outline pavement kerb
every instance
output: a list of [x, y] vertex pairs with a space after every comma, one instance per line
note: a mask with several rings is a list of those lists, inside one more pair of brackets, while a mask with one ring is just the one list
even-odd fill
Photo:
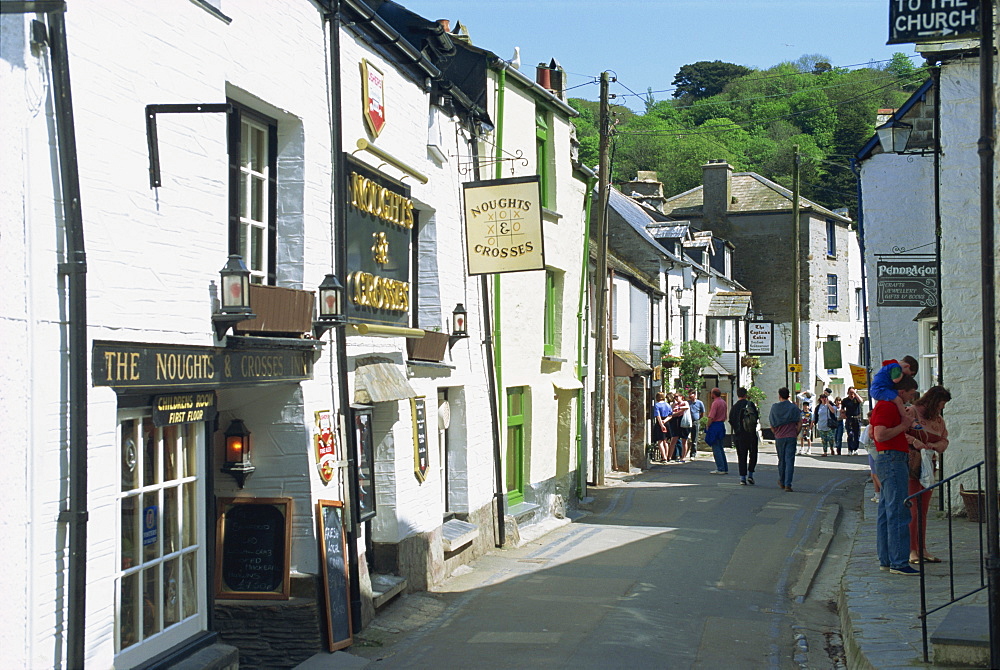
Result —
[[791, 589], [789, 595], [794, 598], [805, 598], [822, 563], [827, 553], [835, 532], [841, 509], [838, 504], [824, 505], [823, 517], [820, 522], [817, 542], [805, 559], [803, 570], [796, 582]]

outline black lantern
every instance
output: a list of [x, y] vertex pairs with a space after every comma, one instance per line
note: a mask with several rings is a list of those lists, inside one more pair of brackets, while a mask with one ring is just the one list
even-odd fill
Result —
[[449, 340], [449, 345], [453, 346], [457, 341], [468, 337], [467, 322], [467, 312], [462, 303], [458, 303], [452, 313], [452, 331]]
[[912, 129], [912, 125], [892, 118], [891, 120], [875, 129], [884, 152], [888, 152], [901, 154], [905, 151]]
[[234, 419], [225, 432], [225, 462], [222, 467], [222, 471], [232, 476], [242, 490], [246, 481], [255, 472], [255, 467], [250, 460], [250, 433], [242, 420]]
[[343, 323], [343, 286], [334, 274], [327, 274], [318, 288], [319, 307], [318, 312], [318, 319], [313, 322], [313, 330], [314, 336], [317, 340], [328, 330]]
[[217, 339], [221, 339], [232, 326], [241, 321], [257, 317], [252, 313], [249, 301], [249, 279], [250, 273], [243, 261], [242, 257], [237, 254], [231, 254], [225, 266], [220, 270], [221, 284], [221, 310], [211, 316], [216, 330]]

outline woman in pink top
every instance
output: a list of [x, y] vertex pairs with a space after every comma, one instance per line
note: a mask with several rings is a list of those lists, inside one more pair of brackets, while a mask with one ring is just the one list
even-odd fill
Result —
[[[912, 450], [929, 449], [936, 453], [943, 453], [949, 444], [948, 432], [943, 415], [943, 408], [951, 399], [950, 391], [940, 386], [934, 386], [926, 391], [914, 404], [917, 420], [922, 429], [911, 429], [907, 431], [906, 438]], [[918, 512], [917, 505], [911, 505], [910, 542], [910, 563], [919, 564], [921, 553], [925, 562], [937, 563], [942, 561], [927, 552], [926, 545], [920, 547], [921, 535], [926, 540], [926, 524], [931, 495], [928, 491], [915, 500], [920, 506], [919, 522], [922, 527], [918, 527]], [[925, 488], [921, 482], [919, 469], [915, 472], [911, 469], [908, 484], [908, 495], [912, 495]]]

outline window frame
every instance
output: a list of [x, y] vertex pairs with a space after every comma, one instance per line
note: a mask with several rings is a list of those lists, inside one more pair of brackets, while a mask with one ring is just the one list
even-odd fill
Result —
[[831, 273], [827, 273], [827, 311], [834, 312], [839, 311], [839, 279], [837, 274]]
[[[506, 388], [507, 411], [506, 416], [507, 453], [505, 460], [507, 468], [505, 480], [505, 486], [508, 506], [516, 505], [524, 501], [525, 481], [525, 460], [527, 433], [526, 428], [527, 422], [526, 387], [522, 386]], [[515, 406], [519, 409], [519, 413], [514, 413]], [[519, 399], [516, 403], [512, 400], [515, 396]]]
[[553, 143], [551, 117], [548, 111], [540, 106], [535, 108], [536, 167], [539, 178], [540, 204], [543, 208], [553, 210], [555, 206], [554, 197], [552, 190], [554, 176], [552, 173]]
[[[149, 407], [119, 411], [116, 432], [118, 470], [123, 476], [114, 493], [116, 535], [114, 585], [114, 664], [120, 667], [134, 667], [208, 629], [209, 601], [207, 567], [209, 555], [209, 527], [204, 514], [207, 482], [205, 457], [208, 450], [205, 423], [156, 426], [152, 424], [152, 411]], [[145, 602], [137, 616], [137, 641], [121, 649], [123, 620], [122, 580], [136, 576], [136, 595], [144, 599], [144, 575], [150, 569], [155, 570], [157, 584], [154, 604], [159, 630], [147, 635], [143, 630], [147, 606]], [[178, 617], [174, 623], [164, 628], [163, 619], [165, 611], [163, 566], [173, 561], [179, 566]], [[158, 509], [156, 520], [156, 556], [146, 558], [146, 544], [141, 545], [145, 502], [150, 494], [154, 494]], [[139, 503], [134, 528], [132, 557], [126, 567], [123, 549], [123, 501], [134, 497]], [[124, 425], [129, 422], [136, 424], [132, 432], [139, 440], [134, 456], [135, 483], [128, 489], [124, 478]], [[178, 490], [174, 521], [178, 547], [170, 551], [165, 550], [164, 541], [167, 537], [167, 507], [163, 504], [167, 489]], [[163, 442], [169, 428], [175, 431], [175, 477], [166, 481]], [[156, 442], [153, 482], [140, 481], [146, 468], [145, 432], [148, 423]], [[190, 578], [196, 586], [194, 613], [184, 615], [185, 598], [183, 581]], [[192, 450], [187, 465], [194, 473], [184, 473], [185, 440], [190, 440]], [[186, 521], [195, 524], [192, 544], [185, 545]], [[193, 573], [186, 578], [187, 556], [193, 556]], [[193, 507], [186, 511], [184, 507], [186, 496], [190, 496]]]
[[826, 228], [827, 258], [835, 258], [837, 254], [836, 233], [836, 223], [830, 219], [826, 219]]
[[557, 356], [559, 352], [559, 342], [560, 300], [561, 288], [560, 273], [551, 269], [545, 269], [545, 302], [543, 320], [543, 356]]
[[[277, 174], [278, 136], [276, 120], [230, 99], [226, 100], [233, 108], [228, 117], [229, 192], [229, 254], [239, 254], [251, 271], [251, 283], [276, 285], [277, 233]], [[265, 169], [263, 173], [244, 168], [242, 156], [243, 152], [243, 123], [266, 133], [266, 152]], [[264, 181], [263, 206], [266, 210], [260, 220], [242, 216], [241, 207], [245, 174], [250, 174], [249, 179], [257, 178]], [[259, 222], [264, 231], [261, 269], [254, 269], [251, 256], [254, 250], [242, 250], [240, 240], [244, 227], [250, 227]], [[248, 209], [252, 207], [249, 193], [246, 200]], [[246, 237], [248, 241], [252, 238], [248, 229]]]

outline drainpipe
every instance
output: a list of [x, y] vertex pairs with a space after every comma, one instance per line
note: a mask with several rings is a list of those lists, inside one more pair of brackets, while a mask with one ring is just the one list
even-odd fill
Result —
[[[856, 176], [857, 199], [857, 220], [858, 224], [857, 232], [860, 254], [862, 298], [863, 329], [864, 335], [863, 360], [866, 371], [866, 388], [871, 389], [871, 366], [867, 293], [865, 241], [864, 230], [863, 199], [863, 193], [860, 169], [856, 158], [850, 158], [850, 169]], [[869, 393], [868, 402], [870, 412], [873, 406], [873, 400]]]
[[[341, 116], [342, 102], [340, 27], [340, 0], [330, 0], [326, 4], [328, 12], [324, 18], [329, 22], [331, 47], [330, 60], [331, 145], [333, 170], [334, 224], [333, 238], [336, 274], [343, 278], [347, 267], [345, 231], [342, 223], [345, 219], [346, 192], [344, 176], [342, 124]], [[350, 582], [350, 608], [353, 633], [359, 633], [362, 627], [362, 608], [360, 588], [360, 572], [358, 547], [359, 529], [352, 506], [351, 523], [346, 530], [347, 557]], [[336, 349], [337, 379], [340, 407], [346, 419], [350, 419], [350, 398], [347, 374], [348, 364], [345, 333], [343, 328], [333, 329]], [[356, 455], [358, 448], [353, 427], [345, 420], [346, 429], [344, 435], [347, 451], [347, 471], [349, 494], [352, 503], [359, 499]], [[370, 536], [370, 523], [367, 527]]]
[[587, 300], [587, 289], [589, 282], [590, 221], [593, 190], [597, 178], [591, 174], [587, 179], [584, 206], [584, 238], [578, 312], [577, 371], [577, 377], [584, 386], [577, 392], [578, 408], [578, 418], [575, 437], [577, 448], [578, 469], [577, 480], [577, 497], [582, 500], [587, 494], [586, 448], [587, 450], [585, 400], [587, 375], [586, 368], [589, 338], [588, 329], [589, 304]]
[[73, 669], [84, 668], [86, 611], [88, 491], [87, 453], [88, 447], [88, 419], [86, 261], [74, 121], [72, 104], [64, 9], [46, 14], [49, 26], [50, 54], [52, 64], [61, 191], [67, 248], [67, 261], [59, 265], [59, 273], [68, 277], [68, 309], [69, 439], [70, 480], [69, 485], [69, 508], [60, 512], [58, 520], [69, 524], [67, 667]]
[[[486, 337], [487, 357], [493, 361], [493, 374], [490, 378], [490, 399], [493, 416], [494, 446], [495, 494], [497, 513], [497, 547], [505, 546], [505, 526], [506, 506], [500, 431], [501, 414], [504, 404], [500, 395], [502, 387], [501, 310], [501, 278], [499, 274], [493, 274], [492, 330], [490, 327], [489, 314], [491, 307], [489, 296], [487, 275], [482, 276], [482, 285], [484, 317], [487, 333], [493, 332]], [[506, 74], [506, 64], [501, 62], [498, 73], [498, 85], [496, 121], [496, 166], [495, 178], [502, 178], [502, 155], [505, 102]], [[478, 176], [478, 147], [476, 147], [476, 168]]]
[[[936, 335], [937, 345], [937, 376], [936, 385], [943, 385], [943, 325], [942, 290], [941, 241], [942, 237], [940, 195], [940, 122], [941, 104], [940, 81], [940, 64], [931, 69], [934, 86], [933, 132], [934, 160], [933, 168], [934, 172], [935, 259], [936, 263], [937, 287], [937, 306], [938, 326]], [[941, 454], [943, 464], [943, 454]]]

